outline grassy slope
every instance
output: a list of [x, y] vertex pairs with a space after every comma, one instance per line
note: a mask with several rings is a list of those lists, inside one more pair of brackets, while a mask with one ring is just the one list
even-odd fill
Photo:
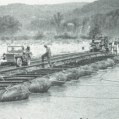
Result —
[[[47, 5], [34, 5], [16, 4], [12, 4], [5, 6], [1, 6], [0, 9], [0, 16], [5, 15], [11, 15], [18, 19], [22, 22], [23, 26], [25, 26], [29, 24], [31, 20], [38, 18], [43, 19], [47, 19], [52, 18], [55, 13], [59, 12], [64, 13], [67, 19], [72, 18], [77, 18], [79, 19], [86, 16], [87, 17], [91, 18], [93, 15], [94, 19], [91, 19], [93, 21], [89, 21], [88, 20], [89, 24], [95, 20], [100, 22], [103, 17], [104, 18], [104, 24], [105, 22], [108, 27], [108, 24], [112, 26], [111, 29], [106, 29], [109, 30], [112, 32], [115, 32], [119, 29], [113, 27], [114, 23], [112, 22], [117, 22], [117, 26], [119, 25], [118, 20], [119, 22], [118, 14], [115, 13], [116, 9], [118, 9], [119, 4], [119, 0], [99, 0], [92, 3], [87, 4], [85, 3], [67, 3], [63, 4]], [[100, 18], [100, 15], [96, 15], [96, 14], [100, 14], [98, 13], [104, 14], [102, 18], [102, 16]], [[102, 23], [101, 26], [104, 26]], [[79, 21], [80, 23], [80, 20]], [[81, 22], [82, 24], [82, 21]], [[87, 29], [87, 26], [86, 27]]]
[[119, 0], [100, 0], [96, 1], [92, 3], [86, 5], [81, 9], [75, 9], [73, 12], [73, 14], [78, 15], [83, 15], [84, 17], [84, 15], [88, 16], [93, 15], [99, 13], [106, 13], [119, 8]]
[[85, 25], [85, 29], [87, 29], [89, 25], [95, 24], [93, 23], [99, 24], [99, 25], [101, 28], [104, 34], [110, 35], [113, 36], [119, 36], [118, 34], [119, 26], [119, 0], [99, 0], [97, 1], [96, 1], [92, 3], [85, 5], [83, 8], [79, 9], [78, 8], [74, 10], [73, 9], [72, 15], [77, 17], [78, 15], [79, 19], [81, 17], [85, 18], [86, 17], [89, 19]]
[[83, 8], [81, 7], [87, 3], [65, 3], [63, 4], [47, 5], [34, 5], [18, 4], [12, 4], [4, 6], [0, 6], [0, 16], [5, 15], [9, 15], [13, 16], [18, 19], [24, 24], [29, 22], [31, 20], [35, 18], [41, 18], [46, 19], [53, 16], [54, 14], [58, 12], [65, 13], [72, 11], [73, 9], [80, 8], [78, 9]]

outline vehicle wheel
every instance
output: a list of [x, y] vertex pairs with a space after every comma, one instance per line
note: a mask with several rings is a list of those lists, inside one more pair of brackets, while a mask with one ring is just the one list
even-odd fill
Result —
[[30, 66], [31, 62], [30, 58], [28, 61], [27, 59], [27, 66]]
[[21, 67], [23, 63], [22, 59], [21, 58], [17, 58], [17, 59], [16, 63], [17, 67]]

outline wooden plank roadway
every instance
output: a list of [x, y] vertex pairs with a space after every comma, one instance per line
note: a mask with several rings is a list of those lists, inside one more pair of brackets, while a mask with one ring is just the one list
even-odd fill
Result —
[[[64, 65], [70, 63], [79, 62], [81, 63], [83, 61], [92, 60], [97, 58], [97, 60], [100, 59], [111, 57], [113, 57], [113, 55], [112, 54], [102, 53], [86, 53], [80, 54], [81, 53], [73, 55], [72, 54], [72, 58], [71, 55], [70, 55], [66, 57], [58, 58], [57, 60], [57, 58], [52, 61], [53, 64], [55, 62], [56, 64], [60, 63], [58, 68], [48, 68], [44, 69], [38, 66], [41, 66], [42, 64], [41, 62], [34, 65], [32, 65], [28, 67], [24, 67], [16, 68], [0, 71], [0, 75], [1, 74], [8, 72], [8, 73], [12, 71], [21, 70], [22, 70], [33, 67], [39, 67], [39, 69], [35, 69], [27, 72], [18, 73], [13, 75], [8, 76], [4, 76], [0, 78], [1, 79], [0, 83], [0, 87], [5, 87], [11, 85], [22, 83], [33, 79], [39, 77], [41, 77], [48, 74], [52, 74], [52, 73], [60, 71], [66, 69], [64, 70], [68, 69], [66, 67], [67, 65], [63, 67], [64, 66], [60, 67], [62, 65]], [[45, 65], [47, 65], [47, 62], [45, 62]], [[75, 68], [75, 65], [74, 66]]]
[[[66, 56], [63, 57], [63, 56], [59, 58], [60, 57], [56, 57], [51, 60], [51, 62], [57, 65], [59, 63], [66, 62], [64, 61], [69, 61], [70, 62], [72, 60], [77, 58], [81, 60], [87, 58], [88, 55], [88, 59], [91, 55], [95, 55], [96, 58], [99, 54], [99, 57], [101, 53], [101, 57], [103, 55], [107, 55], [105, 53], [95, 52], [94, 53], [90, 52], [86, 52], [84, 53], [75, 53], [70, 55], [70, 54]], [[17, 70], [20, 70], [34, 67], [39, 67], [40, 66], [41, 67], [42, 66], [42, 62], [41, 61], [37, 62], [39, 63], [31, 64], [31, 66], [26, 66], [15, 68], [17, 67], [13, 67], [9, 69], [0, 70], [0, 74], [6, 72]], [[44, 62], [44, 65], [48, 65], [48, 63], [46, 62]]]
[[[51, 58], [51, 60], [60, 58], [69, 56], [74, 55], [76, 55], [80, 53], [71, 53], [69, 54], [65, 54], [53, 55]], [[2, 63], [4, 64], [0, 66], [0, 71], [7, 69], [12, 69], [17, 67], [12, 65], [14, 64], [10, 64]], [[31, 64], [34, 65], [32, 64], [36, 64], [40, 62], [41, 62], [41, 58], [38, 59], [37, 57], [37, 59], [35, 58], [31, 60]], [[82, 54], [81, 52], [80, 55], [81, 54]], [[46, 61], [46, 60], [45, 59], [45, 61]]]

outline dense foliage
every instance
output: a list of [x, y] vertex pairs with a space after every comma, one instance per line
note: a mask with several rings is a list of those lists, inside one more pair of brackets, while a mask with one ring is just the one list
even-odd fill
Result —
[[4, 16], [0, 17], [0, 33], [5, 34], [13, 34], [20, 30], [21, 26], [20, 22], [13, 17], [12, 17], [8, 15], [9, 16]]

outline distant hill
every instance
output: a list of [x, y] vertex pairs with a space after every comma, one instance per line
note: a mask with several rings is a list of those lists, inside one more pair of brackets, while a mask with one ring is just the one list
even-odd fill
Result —
[[34, 5], [18, 4], [12, 4], [1, 6], [0, 7], [0, 16], [9, 15], [13, 16], [19, 20], [24, 24], [25, 23], [27, 23], [33, 19], [37, 18], [46, 19], [53, 16], [55, 13], [60, 12], [64, 14], [68, 12], [70, 12], [75, 9], [77, 8], [79, 9], [83, 7], [86, 3], [63, 3], [65, 4], [61, 4], [47, 5]]
[[99, 13], [106, 13], [119, 8], [119, 0], [97, 0], [97, 1], [87, 4], [82, 8], [80, 9], [76, 8], [75, 11], [74, 9], [72, 14], [84, 16], [84, 15], [87, 16], [93, 15]]
[[115, 9], [117, 10], [113, 10], [109, 12], [104, 14], [105, 13], [101, 14], [101, 13], [93, 15], [89, 17], [85, 18], [83, 22], [85, 24], [82, 24], [83, 28], [83, 33], [87, 32], [87, 27], [88, 29], [90, 25], [90, 29], [94, 28], [97, 24], [98, 25], [100, 30], [101, 30], [102, 34], [111, 36], [115, 36], [119, 37], [119, 32], [118, 34], [119, 28], [119, 9]]
[[79, 19], [80, 24], [82, 27], [82, 33], [85, 34], [89, 33], [89, 30], [93, 27], [98, 24], [98, 25], [100, 28], [103, 34], [105, 34], [113, 36], [119, 36], [118, 34], [119, 28], [119, 0], [97, 0], [97, 1], [84, 5], [81, 9], [77, 8], [71, 12], [70, 11], [70, 16], [72, 16], [74, 18]]
[[[66, 3], [62, 4], [46, 5], [35, 5], [17, 4], [11, 4], [3, 6], [0, 6], [0, 16], [9, 15], [14, 17], [20, 21], [23, 25], [22, 30], [25, 29], [28, 31], [33, 29], [34, 24], [31, 24], [31, 21], [35, 21], [36, 25], [38, 28], [45, 31], [46, 30], [51, 30], [51, 28], [55, 28], [56, 27], [51, 25], [53, 24], [51, 22], [53, 18], [53, 15], [59, 12], [64, 15], [64, 21], [68, 21], [75, 20], [76, 24], [78, 22], [81, 27], [83, 34], [88, 33], [90, 29], [91, 28], [95, 26], [95, 24], [98, 24], [103, 33], [107, 34], [118, 35], [119, 27], [119, 0], [97, 0], [97, 1], [90, 3]], [[25, 33], [23, 30], [23, 33], [27, 34], [29, 33]], [[37, 23], [41, 25], [38, 26]], [[81, 31], [79, 28], [80, 31], [79, 32]]]

